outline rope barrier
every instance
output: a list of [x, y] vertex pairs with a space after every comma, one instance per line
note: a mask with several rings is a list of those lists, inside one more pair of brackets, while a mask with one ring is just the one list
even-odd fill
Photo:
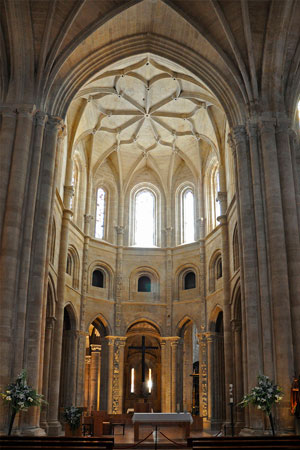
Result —
[[183, 446], [183, 445], [178, 443], [174, 441], [170, 438], [167, 437], [163, 432], [159, 431], [160, 434], [165, 437], [165, 438], [176, 446], [182, 448]]
[[132, 449], [136, 447], [146, 440], [147, 439], [153, 434], [153, 431], [151, 431], [146, 437], [135, 444], [129, 446], [119, 447], [118, 445], [118, 449]]

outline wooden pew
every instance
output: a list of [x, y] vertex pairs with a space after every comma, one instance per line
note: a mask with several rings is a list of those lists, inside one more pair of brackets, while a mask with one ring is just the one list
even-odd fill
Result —
[[112, 450], [114, 446], [114, 438], [106, 436], [98, 437], [64, 437], [66, 436], [56, 437], [52, 436], [50, 437], [28, 436], [0, 436], [0, 448], [9, 448], [7, 449], [20, 448], [27, 449], [32, 448], [36, 449], [41, 448], [63, 449], [67, 450], [71, 449], [89, 449]]
[[299, 436], [292, 435], [290, 436], [265, 436], [233, 437], [214, 437], [192, 438], [188, 438], [187, 442], [187, 446], [193, 448], [193, 450], [218, 449], [233, 449], [238, 448], [242, 449], [251, 448], [251, 449], [258, 448], [268, 449], [272, 448], [291, 449], [300, 449], [300, 441]]

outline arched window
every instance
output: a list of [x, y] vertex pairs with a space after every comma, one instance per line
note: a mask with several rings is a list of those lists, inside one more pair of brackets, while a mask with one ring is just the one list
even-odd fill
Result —
[[138, 292], [151, 292], [151, 281], [149, 277], [147, 276], [141, 276], [138, 280]]
[[223, 258], [219, 257], [216, 262], [216, 279], [218, 279], [222, 277], [222, 259]]
[[73, 221], [76, 222], [75, 218], [77, 211], [78, 194], [79, 174], [79, 169], [78, 164], [76, 160], [74, 160], [73, 164], [72, 181], [73, 191], [73, 195], [71, 199], [70, 206], [73, 211]]
[[103, 188], [98, 188], [97, 193], [96, 214], [95, 237], [99, 239], [103, 239], [104, 235], [105, 216], [106, 202], [106, 193]]
[[150, 247], [155, 245], [155, 197], [153, 193], [148, 189], [142, 189], [136, 194], [135, 199], [135, 218], [134, 241], [134, 245], [144, 247]]
[[51, 233], [51, 237], [50, 252], [50, 261], [53, 265], [54, 261], [55, 253], [56, 233], [56, 227], [54, 217], [52, 221]]
[[194, 218], [194, 195], [191, 189], [187, 189], [183, 192], [182, 199], [182, 243], [187, 243], [195, 241]]
[[66, 272], [68, 275], [72, 275], [72, 265], [73, 267], [72, 261], [72, 257], [70, 253], [68, 253], [67, 257], [66, 268]]
[[239, 240], [237, 226], [236, 226], [234, 230], [233, 237], [233, 266], [235, 272], [240, 266], [239, 253]]
[[195, 273], [191, 271], [187, 273], [184, 278], [184, 289], [186, 290], [190, 289], [194, 289], [196, 286], [196, 282]]
[[92, 280], [92, 285], [96, 287], [103, 288], [104, 288], [104, 275], [102, 271], [98, 269], [97, 269], [93, 271]]

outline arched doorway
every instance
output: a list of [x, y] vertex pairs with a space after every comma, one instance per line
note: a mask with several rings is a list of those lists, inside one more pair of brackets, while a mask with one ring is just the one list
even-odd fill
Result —
[[89, 325], [89, 335], [86, 342], [85, 378], [84, 399], [84, 405], [90, 414], [92, 411], [107, 410], [108, 398], [107, 399], [108, 391], [108, 345], [106, 337], [108, 334], [108, 329], [102, 318], [98, 317]]
[[197, 329], [192, 320], [187, 318], [180, 323], [179, 333], [180, 339], [178, 349], [178, 356], [177, 377], [178, 381], [177, 392], [177, 408], [181, 411], [189, 411], [195, 415], [199, 415], [199, 347], [197, 337]]
[[[161, 411], [161, 363], [160, 334], [158, 328], [148, 321], [139, 321], [132, 325], [128, 330], [126, 335], [127, 339], [125, 349], [124, 362], [124, 413], [129, 409]], [[147, 406], [138, 406], [138, 404], [147, 404]]]
[[76, 385], [77, 361], [77, 353], [76, 320], [75, 313], [72, 306], [69, 304], [64, 309], [63, 335], [62, 342], [61, 365], [60, 388], [59, 401], [60, 411], [64, 408], [75, 404]]

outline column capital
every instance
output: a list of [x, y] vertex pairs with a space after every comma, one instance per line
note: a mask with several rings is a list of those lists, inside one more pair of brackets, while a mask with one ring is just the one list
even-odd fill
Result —
[[46, 126], [50, 131], [57, 131], [63, 127], [64, 126], [64, 122], [63, 121], [60, 117], [49, 115], [47, 119]]
[[125, 231], [125, 227], [120, 225], [116, 225], [118, 226], [115, 226], [115, 229], [118, 235], [123, 235]]
[[276, 119], [272, 118], [267, 118], [261, 117], [259, 120], [259, 129], [261, 134], [272, 133], [272, 134], [275, 133]]
[[254, 137], [257, 136], [258, 132], [258, 125], [257, 121], [254, 121], [252, 120], [248, 122], [247, 126], [247, 130], [250, 137]]
[[94, 352], [99, 352], [100, 354], [102, 346], [99, 344], [91, 344], [90, 347], [91, 347], [91, 351]]
[[110, 336], [112, 335], [104, 337], [107, 339], [108, 343], [108, 345], [114, 345], [115, 341], [118, 337], [119, 336]]
[[247, 136], [247, 131], [245, 125], [239, 125], [234, 127], [233, 127], [231, 131], [232, 132], [232, 136], [236, 145], [243, 144], [245, 143]]
[[285, 116], [286, 117], [278, 117], [276, 121], [276, 133], [279, 133], [284, 132], [288, 133], [290, 128], [291, 128], [291, 121], [289, 117]]
[[93, 218], [93, 216], [89, 214], [84, 214], [84, 218], [85, 224], [90, 224]]
[[90, 355], [86, 355], [85, 358], [85, 363], [89, 365], [90, 363], [91, 365], [91, 356]]

